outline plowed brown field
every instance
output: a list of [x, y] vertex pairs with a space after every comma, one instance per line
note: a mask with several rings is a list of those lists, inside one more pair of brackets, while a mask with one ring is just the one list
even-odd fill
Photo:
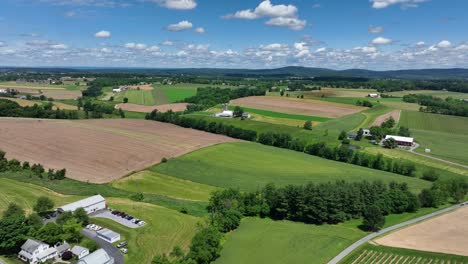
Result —
[[105, 183], [121, 177], [133, 171], [137, 171], [159, 162], [164, 157], [175, 157], [209, 145], [233, 141], [231, 138], [190, 129], [183, 128], [170, 124], [151, 121], [118, 119], [92, 120], [82, 120], [78, 121], [0, 118], [0, 149], [7, 152], [7, 158], [15, 158], [21, 161], [26, 161], [43, 164], [47, 168], [67, 168], [67, 177], [82, 181], [87, 181], [97, 183]]
[[396, 124], [398, 124], [401, 114], [401, 110], [394, 110], [392, 111], [387, 113], [376, 118], [377, 119], [373, 122], [372, 126], [379, 126], [388, 119], [388, 118], [393, 117], [393, 120], [394, 118]]
[[284, 113], [326, 117], [334, 118], [355, 113], [364, 109], [365, 108], [349, 105], [329, 102], [314, 100], [309, 100], [269, 96], [253, 96], [232, 100], [230, 103], [234, 105], [251, 108], [266, 110]]

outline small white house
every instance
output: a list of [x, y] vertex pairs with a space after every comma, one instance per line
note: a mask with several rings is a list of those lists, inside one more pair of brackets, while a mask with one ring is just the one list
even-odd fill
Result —
[[110, 257], [107, 252], [103, 249], [99, 249], [84, 257], [77, 262], [77, 264], [114, 264], [114, 258]]
[[109, 229], [104, 229], [97, 231], [97, 236], [107, 242], [112, 243], [119, 241], [121, 239], [120, 234], [113, 231]]
[[215, 116], [216, 117], [231, 118], [233, 118], [234, 114], [234, 112], [229, 110], [225, 110], [220, 113], [216, 113]]
[[80, 245], [75, 245], [71, 250], [72, 253], [80, 259], [88, 255], [89, 255], [89, 249], [88, 249], [84, 247], [78, 246]]
[[376, 93], [370, 93], [369, 92], [368, 97], [373, 98], [380, 98], [380, 95]]
[[119, 88], [115, 88], [117, 89], [113, 89], [111, 90], [115, 93], [119, 93], [123, 91]]
[[100, 195], [95, 195], [76, 202], [65, 205], [58, 208], [57, 207], [57, 211], [60, 213], [68, 211], [73, 212], [79, 208], [82, 208], [89, 214], [106, 208], [106, 203], [105, 198]]
[[368, 129], [363, 129], [363, 136], [367, 136], [365, 137], [369, 136], [372, 136], [370, 130]]
[[47, 244], [37, 240], [29, 239], [21, 246], [21, 250], [18, 255], [18, 258], [24, 261], [32, 264], [44, 262], [57, 256], [58, 254], [55, 248], [51, 247]]

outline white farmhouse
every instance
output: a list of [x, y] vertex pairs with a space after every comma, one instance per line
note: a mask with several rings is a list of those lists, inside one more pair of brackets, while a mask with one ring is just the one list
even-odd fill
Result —
[[51, 247], [47, 244], [37, 240], [29, 239], [21, 246], [21, 250], [17, 256], [23, 261], [28, 262], [32, 264], [44, 262], [57, 256], [58, 254], [55, 248]]
[[89, 214], [106, 208], [106, 203], [105, 198], [100, 195], [95, 195], [76, 202], [59, 207], [57, 210], [60, 213], [68, 211], [73, 212], [78, 208], [82, 208]]

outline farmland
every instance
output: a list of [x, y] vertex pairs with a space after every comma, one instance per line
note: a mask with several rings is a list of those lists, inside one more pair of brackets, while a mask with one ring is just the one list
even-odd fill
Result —
[[210, 193], [218, 189], [208, 185], [200, 184], [186, 180], [184, 180], [169, 176], [150, 171], [141, 171], [130, 176], [117, 180], [119, 181], [112, 182], [112, 186], [119, 189], [141, 193], [152, 193], [180, 199], [195, 200], [201, 200], [206, 201], [210, 198]]
[[186, 110], [187, 104], [185, 103], [163, 104], [165, 105], [149, 106], [130, 103], [123, 104], [125, 103], [120, 103], [115, 106], [116, 109], [121, 109], [125, 111], [139, 112], [142, 113], [149, 113], [156, 109], [157, 110], [161, 112], [165, 112], [171, 110], [175, 112], [178, 112]]
[[216, 261], [215, 264], [248, 263], [316, 263], [318, 264], [325, 263], [332, 258], [342, 250], [357, 240], [365, 235], [365, 233], [356, 228], [351, 227], [344, 225], [309, 225], [285, 221], [274, 221], [269, 219], [247, 218], [242, 221], [239, 228], [232, 233], [228, 234], [228, 238], [221, 253], [221, 258]]
[[334, 118], [358, 112], [365, 108], [342, 104], [325, 102], [291, 98], [287, 98], [267, 96], [254, 96], [252, 97], [247, 97], [233, 100], [229, 103], [233, 105], [257, 109], [280, 112], [291, 114], [317, 116]]
[[468, 263], [468, 257], [454, 255], [420, 251], [397, 248], [378, 246], [367, 244], [352, 254], [340, 263], [345, 264], [372, 263], [390, 263], [399, 264], [420, 263], [424, 264], [435, 263], [439, 264], [444, 263], [455, 263], [464, 264]]
[[382, 245], [394, 247], [412, 249], [424, 251], [436, 252], [460, 255], [468, 256], [468, 250], [466, 246], [468, 242], [468, 227], [466, 224], [466, 220], [468, 216], [468, 208], [461, 208], [457, 210], [425, 221], [397, 231], [376, 240], [375, 242]]
[[442, 115], [436, 114], [426, 113], [410, 111], [403, 111], [401, 116], [400, 125], [408, 127], [411, 129], [424, 130], [436, 131], [459, 134], [465, 134], [468, 130], [468, 118], [464, 117]]
[[163, 157], [169, 158], [187, 153], [201, 147], [234, 140], [226, 137], [183, 128], [168, 124], [139, 120], [119, 120], [115, 119], [71, 121], [61, 120], [5, 119], [0, 119], [0, 130], [2, 134], [8, 134], [12, 137], [0, 139], [0, 148], [8, 153], [7, 157], [31, 162], [44, 164], [46, 167], [59, 169], [66, 168], [68, 177], [79, 180], [101, 183], [110, 181], [121, 177], [133, 171], [139, 170], [161, 161]]
[[196, 223], [201, 219], [161, 207], [144, 203], [140, 203], [124, 199], [109, 199], [108, 204], [113, 208], [117, 208], [144, 220], [148, 223], [143, 227], [136, 229], [131, 229], [107, 219], [95, 218], [92, 221], [97, 224], [111, 229], [121, 234], [123, 239], [128, 241], [129, 254], [125, 256], [127, 263], [150, 263], [153, 257], [156, 255], [170, 252], [175, 245], [180, 246], [183, 250], [187, 251], [189, 245], [192, 237], [196, 231]]
[[[259, 115], [271, 117], [276, 118], [292, 119], [306, 121], [310, 120], [308, 121], [324, 122], [330, 120], [330, 118], [311, 116], [304, 115], [290, 114], [279, 112], [265, 110], [243, 107], [243, 110], [249, 113], [259, 114]], [[234, 110], [235, 106], [229, 106], [229, 110]]]
[[413, 94], [419, 94], [430, 95], [435, 97], [444, 98], [451, 97], [457, 99], [468, 99], [468, 95], [465, 93], [452, 92], [448, 91], [436, 90], [405, 90], [407, 91], [402, 91], [386, 93], [389, 95], [397, 97], [403, 97], [404, 95]]
[[23, 208], [28, 212], [31, 212], [34, 205], [37, 199], [41, 196], [46, 196], [53, 200], [56, 205], [64, 204], [79, 199], [75, 196], [64, 195], [57, 193], [45, 188], [32, 184], [22, 183], [9, 179], [4, 178], [0, 178], [0, 214], [7, 208], [9, 204], [13, 202], [19, 205]]
[[415, 191], [430, 186], [427, 182], [414, 178], [410, 178], [389, 173], [323, 159], [302, 153], [251, 143], [240, 143], [223, 144], [201, 149], [152, 167], [151, 171], [180, 178], [186, 180], [219, 187], [233, 187], [248, 191], [254, 191], [269, 183], [274, 183], [279, 186], [291, 184], [305, 184], [309, 182], [326, 182], [338, 180], [358, 181], [365, 180], [381, 180], [385, 182], [395, 181], [402, 182], [407, 182], [410, 188]]
[[151, 91], [149, 90], [128, 90], [119, 93], [116, 95], [114, 100], [117, 102], [123, 102], [124, 98], [128, 98], [128, 103], [141, 105], [145, 105], [150, 106], [155, 105], [155, 102]]

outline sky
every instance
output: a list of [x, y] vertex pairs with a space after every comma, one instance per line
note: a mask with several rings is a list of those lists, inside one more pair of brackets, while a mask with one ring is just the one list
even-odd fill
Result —
[[340, 69], [359, 68], [377, 70], [431, 68], [468, 68], [468, 0], [462, 0], [0, 0], [0, 66], [53, 66], [181, 68], [197, 67], [204, 68], [274, 68], [286, 66], [301, 66]]

